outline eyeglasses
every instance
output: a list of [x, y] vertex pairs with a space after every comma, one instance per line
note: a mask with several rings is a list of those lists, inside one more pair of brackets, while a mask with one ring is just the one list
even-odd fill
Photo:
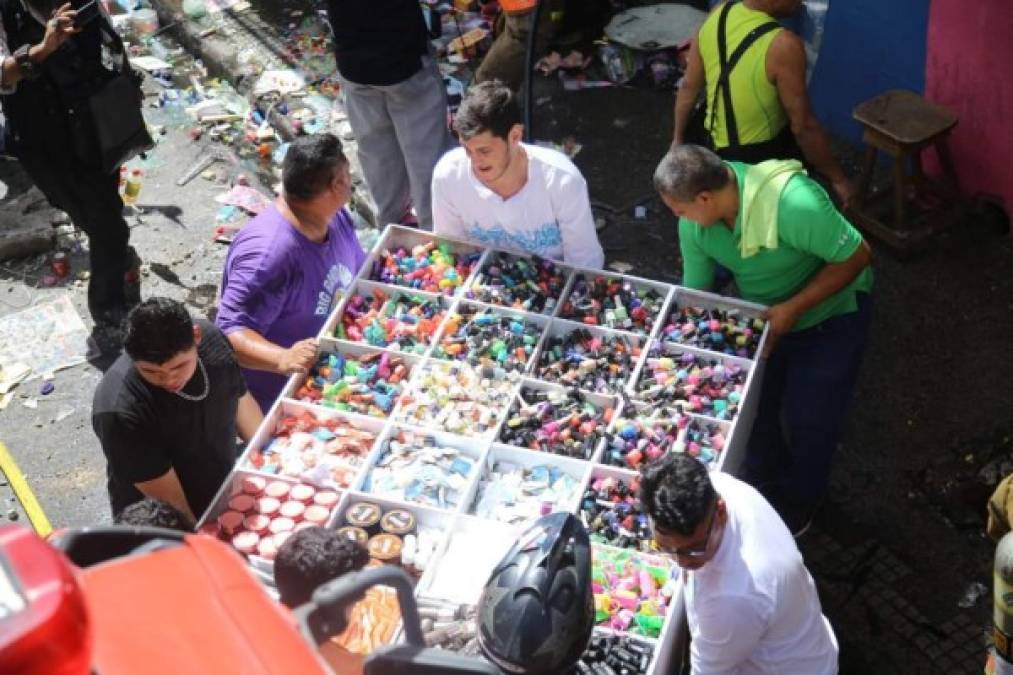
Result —
[[709, 551], [711, 539], [713, 535], [717, 511], [717, 502], [711, 511], [709, 524], [703, 541], [691, 547], [671, 550], [662, 549], [667, 553], [669, 553], [679, 558], [692, 559], [698, 560], [707, 556]]

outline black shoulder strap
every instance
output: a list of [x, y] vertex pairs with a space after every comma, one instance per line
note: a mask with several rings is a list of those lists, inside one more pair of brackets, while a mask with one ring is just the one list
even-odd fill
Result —
[[761, 37], [774, 30], [780, 28], [780, 24], [774, 21], [767, 22], [753, 29], [737, 46], [729, 58], [727, 51], [727, 20], [731, 7], [739, 0], [730, 0], [722, 7], [717, 28], [720, 64], [720, 73], [711, 104], [711, 118], [709, 127], [712, 133], [716, 122], [716, 112], [717, 96], [721, 92], [730, 147], [736, 147], [740, 146], [732, 99], [730, 85], [730, 75], [746, 51]]

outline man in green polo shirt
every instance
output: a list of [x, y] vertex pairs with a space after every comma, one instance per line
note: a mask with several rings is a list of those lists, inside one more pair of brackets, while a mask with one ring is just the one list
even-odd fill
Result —
[[716, 154], [697, 145], [674, 146], [658, 165], [653, 180], [664, 202], [680, 220], [679, 236], [684, 263], [684, 286], [710, 291], [717, 264], [730, 270], [744, 299], [770, 306], [765, 316], [771, 324], [765, 354], [767, 364], [756, 417], [747, 450], [745, 478], [763, 490], [796, 535], [805, 531], [828, 485], [832, 457], [840, 435], [866, 341], [871, 310], [871, 250], [860, 234], [836, 209], [825, 191], [805, 174], [799, 163], [774, 161], [753, 165], [722, 161]]

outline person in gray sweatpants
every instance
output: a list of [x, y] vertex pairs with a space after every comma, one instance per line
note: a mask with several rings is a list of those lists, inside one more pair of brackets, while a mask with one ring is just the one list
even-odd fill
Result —
[[412, 222], [411, 211], [413, 206], [419, 226], [432, 230], [430, 187], [433, 169], [437, 161], [453, 143], [449, 132], [446, 91], [435, 61], [431, 56], [428, 31], [417, 0], [328, 0], [328, 13], [333, 31], [339, 79], [344, 94], [346, 111], [358, 145], [358, 159], [378, 210], [378, 225]]

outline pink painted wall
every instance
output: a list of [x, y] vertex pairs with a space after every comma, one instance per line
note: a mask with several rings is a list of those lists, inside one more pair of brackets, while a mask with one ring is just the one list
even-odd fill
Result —
[[1000, 197], [1007, 212], [1013, 216], [1013, 2], [1009, 0], [932, 0], [930, 8], [926, 65], [926, 97], [958, 113], [960, 120], [951, 138], [951, 146], [963, 192], [970, 196], [984, 192]]

